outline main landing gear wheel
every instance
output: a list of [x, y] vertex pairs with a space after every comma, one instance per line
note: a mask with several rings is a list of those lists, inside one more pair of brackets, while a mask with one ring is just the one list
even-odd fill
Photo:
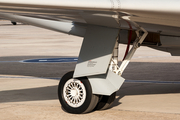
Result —
[[73, 79], [73, 73], [74, 73], [73, 71], [65, 74], [62, 78], [59, 83], [58, 90], [58, 94], [59, 100], [61, 104], [63, 109], [68, 112], [71, 113], [75, 114], [86, 113], [91, 112], [96, 106], [98, 102], [99, 98], [97, 95], [93, 95], [92, 93], [92, 89], [88, 79], [86, 77]]
[[112, 105], [114, 101], [116, 96], [116, 92], [115, 92], [110, 96], [106, 96], [104, 95], [100, 96], [100, 100], [95, 108], [95, 110], [103, 110], [107, 109]]

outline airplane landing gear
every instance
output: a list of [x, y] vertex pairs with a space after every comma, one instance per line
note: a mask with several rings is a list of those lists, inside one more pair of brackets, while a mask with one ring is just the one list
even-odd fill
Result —
[[77, 114], [86, 113], [90, 112], [94, 110], [103, 110], [109, 108], [115, 100], [116, 93], [122, 85], [125, 79], [121, 76], [123, 72], [129, 63], [136, 50], [140, 47], [140, 45], [146, 37], [148, 33], [144, 28], [138, 27], [138, 30], [136, 31], [137, 37], [133, 44], [133, 46], [125, 58], [120, 66], [118, 66], [118, 49], [119, 45], [118, 44], [120, 30], [116, 29], [106, 28], [94, 26], [89, 26], [86, 32], [87, 32], [82, 45], [78, 61], [76, 65], [75, 72], [70, 72], [64, 75], [60, 81], [58, 91], [59, 100], [64, 110], [70, 113]]

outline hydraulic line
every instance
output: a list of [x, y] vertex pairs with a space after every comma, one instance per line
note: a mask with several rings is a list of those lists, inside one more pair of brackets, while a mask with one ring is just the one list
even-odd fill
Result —
[[126, 57], [129, 51], [129, 49], [132, 37], [132, 27], [129, 21], [125, 21], [128, 23], [130, 29], [128, 38], [128, 42], [127, 46], [123, 60], [125, 60]]

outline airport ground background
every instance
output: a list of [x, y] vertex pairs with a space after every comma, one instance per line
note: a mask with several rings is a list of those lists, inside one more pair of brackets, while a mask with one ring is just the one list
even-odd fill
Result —
[[[117, 92], [116, 99], [111, 109], [100, 111], [96, 111], [86, 114], [76, 115], [67, 113], [63, 111], [59, 102], [57, 94], [57, 88], [59, 81], [63, 74], [74, 69], [76, 62], [58, 63], [24, 63], [21, 61], [25, 60], [41, 58], [61, 58], [78, 57], [79, 52], [82, 41], [82, 38], [64, 34], [31, 26], [18, 23], [16, 26], [13, 26], [10, 21], [0, 20], [0, 120], [86, 120], [84, 119], [91, 120], [180, 120], [180, 114], [180, 57], [173, 57], [168, 53], [159, 51], [146, 47], [141, 47], [135, 55], [123, 75], [127, 80], [123, 85], [121, 89]], [[120, 62], [122, 59], [126, 45], [120, 45], [119, 58]]]

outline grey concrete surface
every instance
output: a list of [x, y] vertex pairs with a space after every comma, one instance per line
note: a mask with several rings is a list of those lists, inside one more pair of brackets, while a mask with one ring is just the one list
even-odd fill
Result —
[[[121, 120], [167, 120], [171, 119], [176, 120], [180, 120], [180, 83], [180, 76], [179, 72], [180, 68], [179, 57], [171, 57], [169, 53], [159, 51], [146, 47], [141, 47], [135, 55], [123, 75], [127, 80], [133, 80], [124, 83], [122, 87], [117, 93], [115, 102], [110, 109], [102, 111], [95, 111], [91, 113], [80, 115], [69, 114], [63, 111], [57, 97], [57, 88], [59, 81], [63, 74], [74, 69], [76, 63], [21, 63], [17, 61], [28, 59], [43, 58], [68, 57], [77, 57], [79, 53], [80, 47], [82, 42], [82, 38], [67, 35], [31, 26], [19, 24], [16, 26], [11, 25], [10, 21], [0, 21], [0, 97], [0, 120], [40, 120], [73, 119], [78, 120], [85, 119], [110, 120], [108, 119]], [[121, 62], [126, 46], [124, 45], [120, 45], [120, 55], [119, 59]], [[148, 79], [151, 83], [145, 83]], [[152, 82], [154, 81], [159, 81], [159, 83]], [[176, 84], [171, 81], [177, 82]]]

